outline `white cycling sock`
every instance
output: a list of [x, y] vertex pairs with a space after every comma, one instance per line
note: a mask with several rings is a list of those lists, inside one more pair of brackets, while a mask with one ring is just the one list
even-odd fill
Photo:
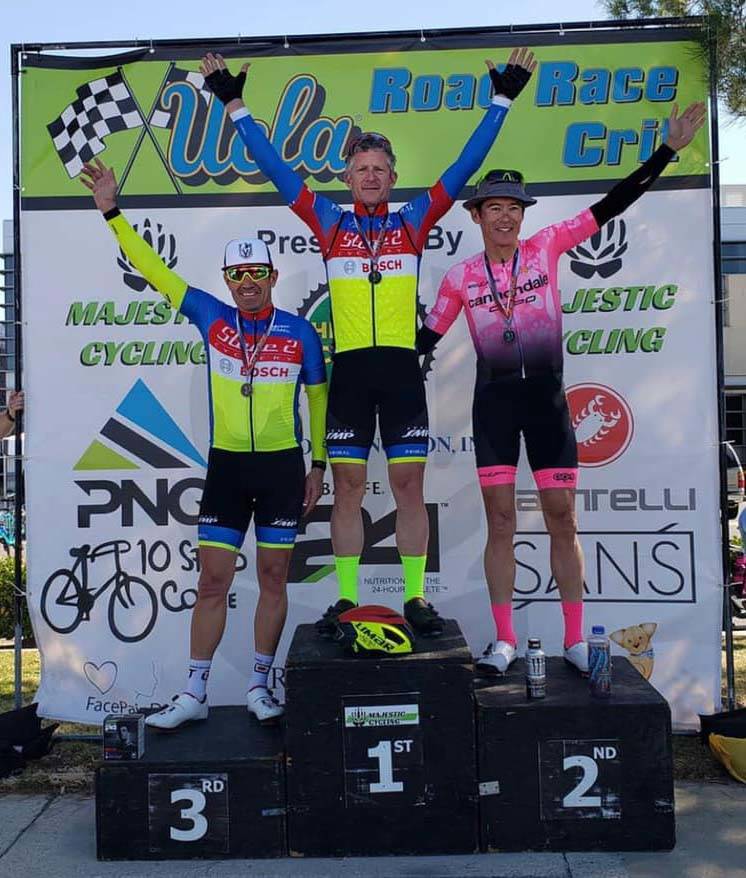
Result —
[[187, 685], [184, 691], [191, 695], [201, 702], [205, 701], [207, 684], [211, 665], [211, 660], [203, 660], [190, 658], [188, 669], [188, 676]]
[[250, 691], [255, 688], [260, 687], [267, 688], [268, 676], [274, 659], [274, 655], [266, 655], [255, 651], [254, 658], [253, 670], [249, 680], [248, 689]]

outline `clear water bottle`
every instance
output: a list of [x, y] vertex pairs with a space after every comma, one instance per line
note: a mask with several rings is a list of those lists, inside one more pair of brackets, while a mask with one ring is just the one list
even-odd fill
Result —
[[541, 647], [541, 641], [537, 638], [529, 638], [526, 654], [526, 690], [528, 699], [540, 699], [546, 696], [546, 665], [545, 654]]
[[590, 695], [596, 698], [608, 698], [611, 693], [611, 665], [610, 642], [606, 635], [604, 626], [593, 626], [591, 636], [588, 641], [589, 679]]

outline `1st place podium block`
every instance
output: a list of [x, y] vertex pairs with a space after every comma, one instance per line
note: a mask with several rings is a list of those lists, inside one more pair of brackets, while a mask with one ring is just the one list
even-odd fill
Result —
[[450, 619], [441, 638], [417, 638], [413, 654], [395, 658], [355, 658], [344, 655], [338, 645], [319, 639], [311, 625], [300, 625], [296, 631], [286, 660], [288, 843], [291, 856], [330, 856], [463, 853], [478, 850], [476, 773], [472, 657], [456, 622]]
[[598, 701], [590, 697], [588, 682], [560, 658], [547, 659], [547, 698], [528, 701], [525, 690], [525, 661], [517, 660], [504, 678], [477, 679], [476, 688], [479, 781], [482, 849], [488, 851], [524, 851], [529, 850], [594, 851], [669, 850], [675, 845], [675, 832], [670, 708], [665, 700], [624, 658], [614, 656], [611, 698]]
[[145, 753], [139, 761], [103, 762], [96, 771], [96, 823], [97, 855], [100, 860], [201, 859], [276, 857], [286, 856], [284, 747], [281, 728], [262, 728], [248, 713], [245, 707], [213, 707], [207, 720], [166, 734], [146, 727]]

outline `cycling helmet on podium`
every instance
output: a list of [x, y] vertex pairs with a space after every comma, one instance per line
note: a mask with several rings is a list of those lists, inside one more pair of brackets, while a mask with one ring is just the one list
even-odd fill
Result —
[[405, 619], [400, 615], [387, 607], [376, 605], [365, 605], [348, 610], [339, 615], [335, 639], [354, 654], [360, 656], [396, 656], [411, 653], [414, 639], [414, 633]]

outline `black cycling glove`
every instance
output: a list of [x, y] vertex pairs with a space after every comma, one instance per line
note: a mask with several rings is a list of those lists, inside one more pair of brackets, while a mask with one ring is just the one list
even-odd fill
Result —
[[490, 68], [489, 73], [496, 95], [503, 95], [514, 101], [528, 82], [531, 76], [531, 72], [525, 68], [514, 64], [507, 64], [503, 71], [499, 71], [495, 68]]
[[224, 68], [213, 72], [205, 77], [205, 83], [210, 91], [225, 105], [232, 100], [242, 98], [242, 93], [246, 78], [246, 71], [241, 71], [237, 76], [233, 76], [227, 68]]

